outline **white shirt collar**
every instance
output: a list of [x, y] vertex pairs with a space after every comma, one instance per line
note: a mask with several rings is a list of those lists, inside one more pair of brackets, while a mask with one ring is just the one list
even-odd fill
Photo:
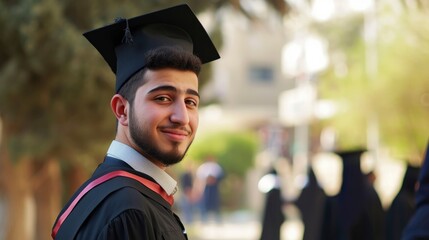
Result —
[[129, 165], [135, 170], [141, 172], [150, 176], [165, 190], [168, 195], [174, 194], [177, 190], [177, 182], [169, 175], [165, 171], [161, 169], [143, 156], [131, 147], [125, 144], [115, 140], [113, 140], [107, 152], [107, 155], [121, 160], [125, 162]]

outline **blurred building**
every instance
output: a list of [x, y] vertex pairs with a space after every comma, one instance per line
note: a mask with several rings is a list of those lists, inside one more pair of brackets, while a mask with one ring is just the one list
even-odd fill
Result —
[[237, 11], [226, 9], [222, 13], [223, 45], [220, 52], [222, 60], [214, 64], [214, 77], [210, 84], [203, 89], [205, 98], [218, 103], [221, 108], [222, 116], [217, 123], [226, 125], [234, 123], [245, 127], [256, 123], [270, 121], [277, 117], [278, 105], [278, 96], [284, 90], [292, 87], [292, 82], [283, 76], [281, 68], [282, 49], [287, 37], [280, 17], [271, 11], [269, 19], [250, 19]]

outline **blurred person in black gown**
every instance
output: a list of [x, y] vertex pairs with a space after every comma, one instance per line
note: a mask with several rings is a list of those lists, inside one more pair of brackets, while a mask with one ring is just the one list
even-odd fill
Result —
[[308, 181], [306, 185], [302, 190], [300, 195], [295, 203], [299, 209], [301, 213], [301, 218], [304, 225], [304, 229], [303, 240], [316, 240], [320, 239], [321, 231], [323, 216], [323, 211], [326, 199], [326, 195], [323, 189], [319, 184], [312, 168], [310, 166], [308, 173]]
[[362, 172], [360, 166], [360, 159], [365, 150], [349, 151], [337, 152], [343, 163], [343, 178], [340, 192], [335, 196], [327, 198], [324, 213], [322, 228], [322, 234], [321, 239], [350, 240], [375, 240], [384, 239], [384, 211], [377, 194], [370, 183], [367, 178]]
[[418, 180], [419, 168], [409, 165], [408, 164], [403, 179], [402, 185], [397, 195], [396, 195], [389, 208], [386, 215], [386, 239], [391, 240], [400, 240], [404, 229], [411, 218], [415, 211], [415, 198], [416, 188]]
[[381, 202], [381, 200], [374, 186], [377, 177], [374, 171], [371, 171], [365, 175], [366, 183], [366, 189], [367, 193], [366, 200], [365, 205], [366, 203], [366, 211], [368, 215], [372, 229], [373, 239], [384, 239], [385, 235], [385, 217], [386, 213]]
[[262, 178], [259, 182], [265, 182], [262, 184], [268, 184], [267, 189], [264, 208], [263, 212], [262, 223], [262, 229], [261, 233], [260, 240], [280, 240], [281, 232], [281, 227], [285, 219], [283, 212], [283, 205], [284, 203], [280, 188], [280, 179], [278, 175], [276, 170], [274, 168], [269, 171], [269, 173]]
[[402, 237], [403, 240], [418, 240], [429, 239], [429, 143], [426, 149], [423, 165], [420, 172], [418, 185], [418, 189], [416, 195], [416, 209], [414, 214], [404, 230]]

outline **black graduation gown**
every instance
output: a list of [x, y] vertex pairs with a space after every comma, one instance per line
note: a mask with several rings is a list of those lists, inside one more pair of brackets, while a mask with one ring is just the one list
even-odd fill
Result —
[[[79, 226], [76, 234], [70, 233], [63, 235], [57, 235], [57, 239], [80, 239], [84, 240], [97, 239], [141, 239], [145, 240], [168, 239], [174, 240], [183, 239], [187, 239], [183, 225], [178, 217], [173, 212], [169, 203], [158, 194], [136, 181], [122, 177], [118, 177], [101, 184], [104, 189], [114, 185], [126, 184], [127, 186], [112, 192], [95, 207], [91, 206], [101, 187], [97, 186], [86, 195], [81, 200], [69, 216], [63, 223], [60, 230], [66, 231], [72, 229], [73, 225], [80, 221], [84, 222]], [[60, 216], [84, 187], [93, 180], [107, 173], [120, 170], [126, 171], [154, 182], [156, 182], [150, 177], [134, 170], [124, 162], [106, 156], [105, 161], [97, 168], [93, 175], [73, 196], [61, 212]], [[86, 218], [85, 216], [87, 209], [93, 209]]]
[[327, 198], [325, 206], [322, 229], [322, 235], [320, 239], [353, 240], [375, 240], [384, 239], [384, 211], [378, 196], [373, 188], [360, 170], [360, 158], [363, 151], [358, 150], [338, 153], [343, 161], [343, 180], [339, 194], [335, 196]]
[[[267, 191], [262, 223], [262, 229], [261, 233], [260, 240], [280, 240], [281, 230], [281, 226], [285, 220], [283, 213], [282, 207], [284, 202], [279, 187], [275, 187], [268, 192]], [[270, 173], [278, 177], [276, 170], [271, 170]]]
[[318, 183], [317, 179], [312, 168], [309, 168], [308, 177], [309, 179], [307, 185], [303, 188], [299, 197], [296, 201], [295, 204], [299, 209], [301, 213], [301, 217], [304, 225], [304, 229], [303, 240], [316, 240], [320, 239], [324, 207], [326, 199], [326, 195], [322, 187]]
[[418, 178], [419, 168], [408, 165], [404, 176], [402, 185], [400, 190], [394, 199], [387, 213], [386, 218], [386, 239], [391, 240], [400, 240], [404, 229], [408, 222], [411, 218], [414, 213], [415, 209], [415, 193], [416, 185]]
[[419, 179], [419, 187], [416, 194], [416, 209], [414, 214], [404, 230], [402, 237], [403, 240], [418, 240], [429, 239], [429, 226], [428, 222], [429, 216], [429, 143], [426, 150], [426, 155], [420, 172]]

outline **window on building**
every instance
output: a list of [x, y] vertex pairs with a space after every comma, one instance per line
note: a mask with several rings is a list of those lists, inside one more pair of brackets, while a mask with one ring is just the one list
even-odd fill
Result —
[[248, 78], [250, 82], [257, 83], [271, 84], [274, 80], [274, 70], [271, 68], [273, 67], [265, 66], [250, 66], [248, 72]]

